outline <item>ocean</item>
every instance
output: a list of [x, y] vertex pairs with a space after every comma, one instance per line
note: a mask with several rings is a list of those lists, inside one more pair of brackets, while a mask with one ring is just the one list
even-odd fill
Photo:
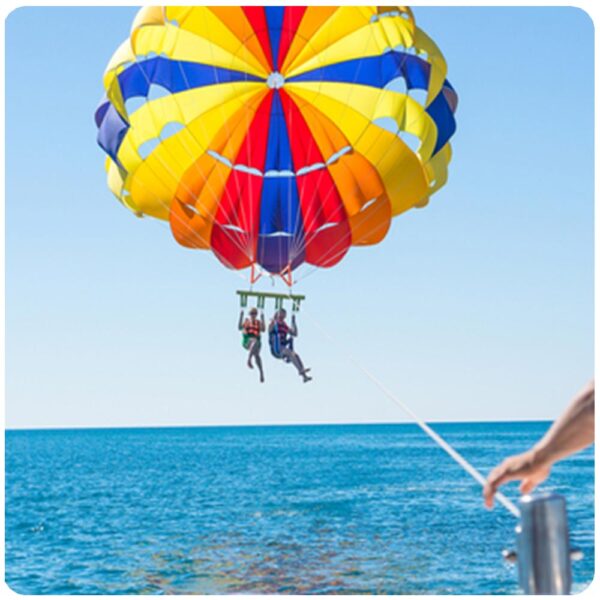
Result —
[[[242, 593], [271, 594], [518, 594], [516, 568], [503, 560], [501, 550], [513, 548], [516, 519], [500, 505], [490, 512], [483, 507], [480, 486], [413, 424], [304, 426], [44, 430], [6, 431], [6, 582], [20, 594], [238, 594]], [[593, 450], [589, 449], [557, 465], [542, 489], [566, 495], [573, 546], [584, 551], [584, 559], [574, 564], [575, 591], [583, 589], [593, 578], [594, 559]], [[485, 474], [506, 456], [524, 450], [543, 434], [549, 422], [435, 424], [434, 428]], [[504, 489], [513, 500], [519, 496], [514, 482]]]

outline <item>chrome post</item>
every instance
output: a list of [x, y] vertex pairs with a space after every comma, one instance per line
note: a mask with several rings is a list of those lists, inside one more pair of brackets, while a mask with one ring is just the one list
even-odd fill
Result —
[[571, 554], [569, 544], [568, 524], [565, 499], [558, 494], [547, 493], [523, 496], [519, 502], [521, 515], [520, 524], [517, 528], [517, 557], [520, 586], [526, 594], [545, 595], [565, 595], [570, 593], [572, 580], [571, 571]]

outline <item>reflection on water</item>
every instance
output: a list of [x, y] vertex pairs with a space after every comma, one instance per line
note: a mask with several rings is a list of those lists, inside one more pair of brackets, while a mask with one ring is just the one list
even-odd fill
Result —
[[[6, 442], [6, 579], [15, 591], [32, 594], [130, 594], [237, 593], [326, 594], [516, 593], [516, 570], [502, 561], [501, 550], [514, 545], [514, 518], [501, 508], [490, 513], [482, 508], [479, 488], [414, 426], [320, 426], [316, 427], [216, 428], [8, 432]], [[580, 590], [593, 576], [593, 452], [589, 450], [557, 466], [546, 488], [565, 494], [568, 500], [573, 544], [585, 551], [585, 559], [575, 565], [575, 579]], [[547, 423], [498, 424], [441, 424], [436, 428], [484, 473], [505, 455], [524, 449], [546, 429]]]

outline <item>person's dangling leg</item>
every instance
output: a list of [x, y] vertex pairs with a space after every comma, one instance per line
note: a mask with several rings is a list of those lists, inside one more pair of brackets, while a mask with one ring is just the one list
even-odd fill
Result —
[[296, 368], [298, 372], [303, 378], [305, 382], [312, 379], [305, 374], [310, 369], [305, 369], [305, 368], [298, 354], [292, 350], [286, 347], [282, 353], [286, 353], [285, 354]]
[[256, 346], [256, 340], [257, 339], [253, 338], [249, 340], [248, 349], [249, 350], [248, 355], [247, 366], [251, 369], [253, 368], [252, 359], [254, 355], [254, 350]]
[[264, 382], [264, 374], [263, 369], [262, 360], [259, 353], [258, 344], [257, 345], [257, 350], [254, 356], [255, 356], [255, 361], [259, 371], [260, 377], [260, 383]]
[[293, 352], [295, 359], [294, 363], [299, 373], [303, 377], [303, 381], [306, 382], [312, 380], [312, 377], [308, 376], [307, 373], [311, 368], [305, 368], [303, 364], [301, 359], [297, 353]]
[[297, 353], [292, 350], [291, 353], [291, 360], [294, 365], [298, 371], [299, 374], [302, 375], [304, 371], [304, 366], [301, 359]]
[[264, 383], [264, 375], [262, 361], [260, 354], [261, 345], [259, 340], [257, 338], [253, 344], [250, 353], [250, 358], [253, 357], [256, 364], [258, 368], [260, 376], [260, 381]]

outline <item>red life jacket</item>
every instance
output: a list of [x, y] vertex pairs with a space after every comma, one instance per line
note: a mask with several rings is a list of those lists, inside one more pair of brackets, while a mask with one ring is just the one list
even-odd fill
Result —
[[279, 335], [281, 341], [285, 341], [287, 339], [290, 329], [286, 322], [276, 321], [277, 327], [277, 331]]
[[261, 323], [257, 318], [253, 323], [251, 319], [246, 319], [243, 326], [244, 332], [249, 335], [256, 337], [260, 337]]

